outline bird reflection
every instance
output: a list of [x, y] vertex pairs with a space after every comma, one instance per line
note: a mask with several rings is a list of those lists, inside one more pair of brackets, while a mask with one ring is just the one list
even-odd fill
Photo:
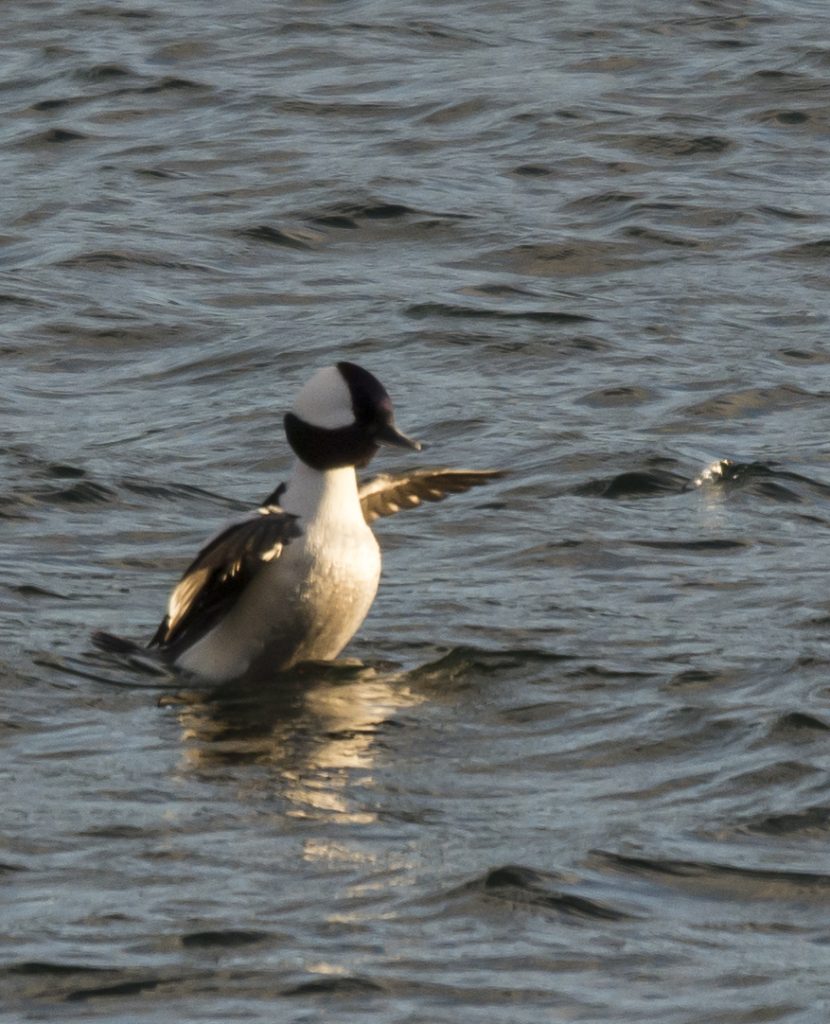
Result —
[[[181, 693], [162, 702], [175, 708], [180, 725], [183, 748], [181, 770], [216, 777], [217, 772], [227, 774], [248, 790], [251, 785], [273, 787], [276, 781], [281, 796], [287, 801], [286, 815], [294, 817], [320, 817], [355, 823], [374, 820], [375, 813], [355, 806], [349, 792], [355, 783], [371, 786], [371, 774], [383, 733], [395, 727], [395, 714], [424, 700], [406, 684], [406, 673], [394, 666], [335, 663], [302, 665], [281, 677], [276, 687], [273, 679], [238, 682], [212, 690]], [[264, 774], [247, 772], [235, 777], [234, 766], [253, 765], [270, 769]]]

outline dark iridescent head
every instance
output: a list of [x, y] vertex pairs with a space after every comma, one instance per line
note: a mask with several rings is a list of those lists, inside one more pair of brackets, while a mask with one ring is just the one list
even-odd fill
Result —
[[306, 464], [318, 470], [367, 465], [382, 444], [417, 450], [421, 449], [421, 444], [408, 438], [395, 427], [391, 400], [380, 382], [369, 372], [353, 363], [340, 362], [316, 372], [297, 397], [292, 409], [284, 418], [286, 436], [296, 455]]

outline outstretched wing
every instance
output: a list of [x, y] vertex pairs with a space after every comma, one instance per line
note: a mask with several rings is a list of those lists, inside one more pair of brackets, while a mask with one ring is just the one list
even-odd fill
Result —
[[171, 594], [166, 615], [148, 646], [167, 647], [194, 642], [209, 630], [258, 571], [266, 564], [279, 557], [285, 545], [302, 534], [296, 518], [276, 505], [267, 504], [246, 519], [232, 525], [217, 535], [201, 550]]
[[505, 470], [466, 470], [440, 468], [415, 470], [399, 474], [381, 474], [362, 484], [358, 489], [364, 517], [369, 524], [378, 518], [391, 515], [403, 510], [419, 506], [423, 501], [438, 502], [451, 494], [464, 492], [472, 488], [486, 484], [505, 475]]

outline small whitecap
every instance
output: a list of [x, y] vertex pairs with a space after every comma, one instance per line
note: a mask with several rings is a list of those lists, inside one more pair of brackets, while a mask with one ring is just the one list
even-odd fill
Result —
[[700, 487], [710, 483], [719, 483], [730, 476], [730, 471], [734, 465], [733, 461], [727, 458], [722, 459], [718, 459], [709, 464], [693, 481], [693, 486]]

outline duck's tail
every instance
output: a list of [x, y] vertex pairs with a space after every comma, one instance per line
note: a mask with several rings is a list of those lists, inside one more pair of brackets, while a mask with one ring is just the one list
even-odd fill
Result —
[[120, 637], [105, 631], [98, 630], [92, 633], [91, 640], [95, 647], [106, 653], [125, 655], [132, 655], [147, 652], [144, 646], [126, 638]]

